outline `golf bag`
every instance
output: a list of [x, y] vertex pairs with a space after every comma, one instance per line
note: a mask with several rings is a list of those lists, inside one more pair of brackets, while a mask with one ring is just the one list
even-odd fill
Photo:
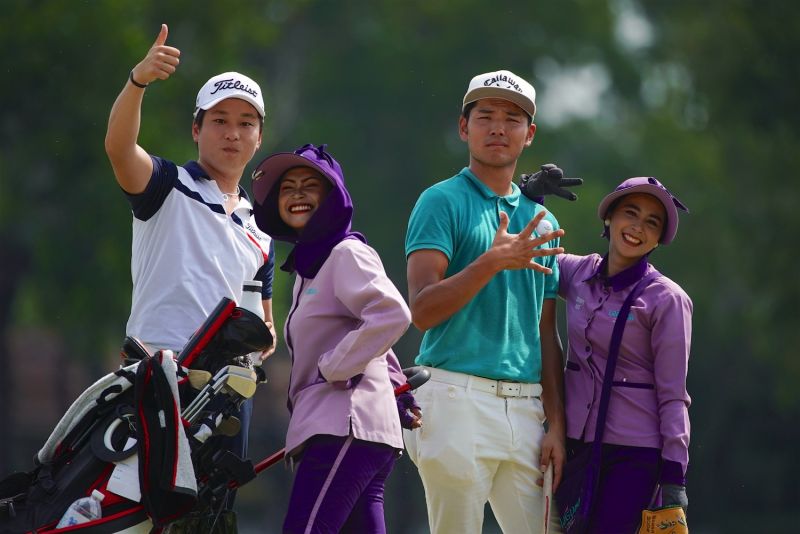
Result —
[[[272, 344], [272, 336], [260, 317], [239, 307], [225, 297], [177, 356], [169, 349], [152, 353], [134, 338], [126, 338], [122, 348], [123, 367], [95, 382], [75, 400], [35, 458], [34, 470], [15, 473], [0, 481], [0, 534], [79, 532], [83, 534], [137, 533], [160, 532], [174, 521], [199, 508], [220, 507], [231, 480], [247, 481], [255, 476], [252, 463], [220, 447], [223, 436], [235, 435], [240, 429], [235, 415], [243, 402], [254, 394], [258, 384], [265, 381], [261, 368], [252, 366], [248, 354], [265, 350]], [[56, 529], [58, 521], [74, 501], [90, 495], [94, 489], [104, 494], [100, 519]], [[224, 489], [214, 481], [225, 479]]]

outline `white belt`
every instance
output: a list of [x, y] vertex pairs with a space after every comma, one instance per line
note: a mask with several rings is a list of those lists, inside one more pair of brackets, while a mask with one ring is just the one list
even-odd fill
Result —
[[540, 397], [542, 392], [542, 386], [538, 383], [525, 383], [501, 380], [494, 380], [473, 375], [448, 371], [443, 369], [429, 367], [425, 367], [431, 374], [431, 380], [437, 382], [464, 387], [468, 389], [489, 393], [501, 397]]

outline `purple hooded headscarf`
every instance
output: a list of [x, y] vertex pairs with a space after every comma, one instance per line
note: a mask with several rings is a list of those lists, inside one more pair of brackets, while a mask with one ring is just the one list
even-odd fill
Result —
[[[354, 238], [366, 243], [365, 237], [360, 233], [351, 231], [353, 208], [352, 200], [345, 186], [342, 167], [326, 150], [326, 145], [316, 146], [307, 144], [292, 152], [276, 153], [263, 160], [253, 173], [254, 215], [259, 228], [275, 239], [296, 244], [281, 269], [288, 272], [297, 271], [303, 278], [314, 278], [335, 245], [345, 239]], [[301, 233], [290, 227], [280, 218], [278, 207], [279, 187], [280, 180], [288, 170], [297, 167], [309, 167], [318, 171], [331, 182], [332, 187]]]

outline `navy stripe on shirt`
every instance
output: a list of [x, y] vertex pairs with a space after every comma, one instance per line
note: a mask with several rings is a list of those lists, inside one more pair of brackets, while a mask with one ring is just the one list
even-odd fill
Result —
[[272, 298], [272, 289], [274, 274], [274, 240], [271, 240], [270, 243], [267, 262], [258, 270], [254, 279], [262, 281], [262, 299], [264, 300]]
[[147, 221], [160, 209], [169, 194], [178, 182], [178, 170], [175, 164], [167, 160], [151, 156], [153, 164], [153, 171], [150, 179], [144, 191], [138, 194], [125, 193], [131, 205], [134, 216], [139, 220]]
[[[126, 194], [131, 205], [135, 217], [140, 220], [147, 221], [160, 209], [170, 192], [174, 189], [194, 200], [205, 205], [215, 213], [225, 214], [225, 208], [220, 204], [206, 202], [198, 192], [192, 190], [178, 180], [178, 167], [172, 162], [156, 156], [150, 156], [153, 163], [153, 172], [145, 190], [139, 194]], [[202, 170], [198, 165], [191, 166], [187, 165], [187, 170], [194, 180], [203, 177]], [[242, 221], [236, 220], [240, 225]]]

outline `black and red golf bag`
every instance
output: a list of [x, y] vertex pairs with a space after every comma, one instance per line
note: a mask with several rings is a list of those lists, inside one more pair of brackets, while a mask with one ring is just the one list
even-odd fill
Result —
[[[192, 512], [219, 508], [232, 484], [240, 485], [255, 477], [252, 463], [223, 448], [223, 439], [240, 431], [236, 413], [243, 402], [254, 394], [259, 383], [264, 382], [263, 371], [251, 364], [248, 354], [263, 351], [272, 344], [271, 334], [261, 319], [225, 297], [177, 355], [167, 350], [152, 353], [133, 338], [126, 338], [122, 350], [124, 366], [94, 383], [77, 398], [36, 456], [33, 470], [11, 474], [0, 482], [0, 534], [79, 532], [83, 534], [138, 533], [159, 532]], [[91, 495], [94, 489], [104, 494], [101, 518], [55, 530], [60, 518], [75, 500]]]

